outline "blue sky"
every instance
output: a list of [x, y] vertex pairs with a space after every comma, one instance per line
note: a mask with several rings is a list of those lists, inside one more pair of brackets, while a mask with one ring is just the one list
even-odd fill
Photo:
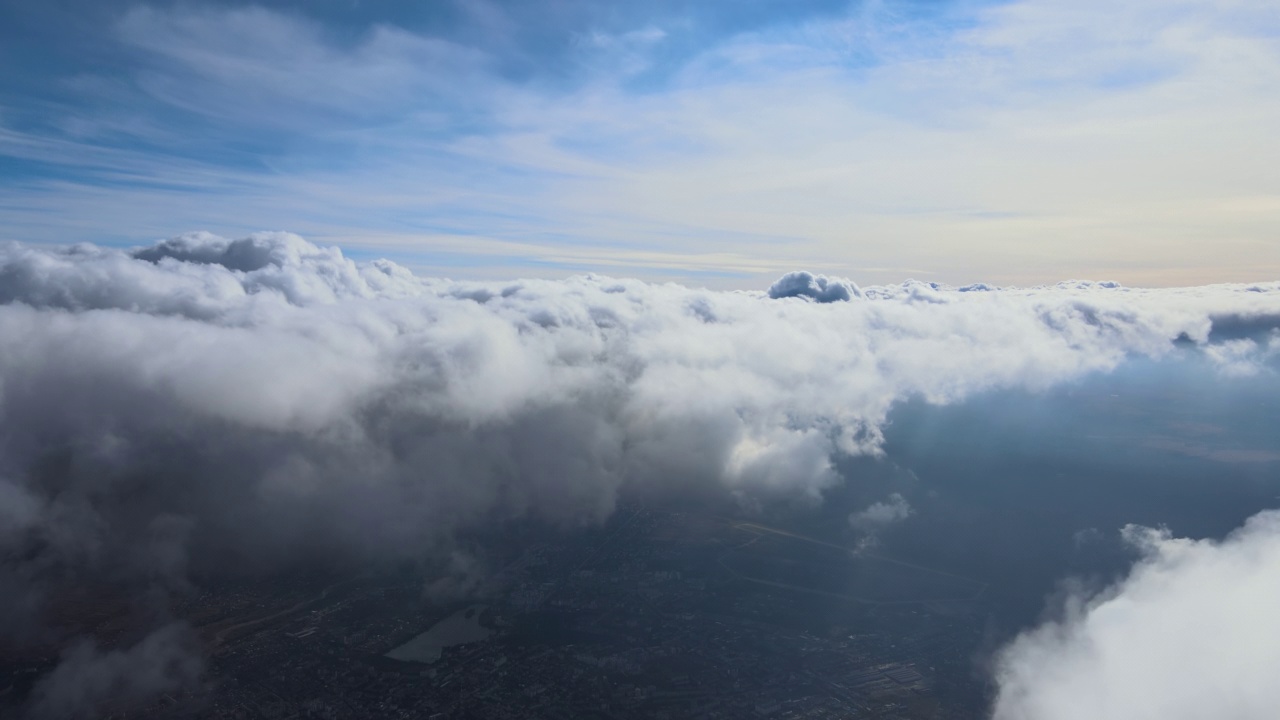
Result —
[[469, 277], [554, 276], [591, 271], [721, 286], [755, 287], [784, 271], [801, 267], [875, 283], [916, 279], [1031, 284], [1079, 276], [1156, 286], [1280, 277], [1280, 104], [1280, 12], [1271, 0], [1025, 0], [1018, 2], [385, 2], [146, 3], [68, 1], [0, 5], [0, 241], [135, 245], [197, 229], [234, 237], [257, 230], [289, 230], [360, 256], [386, 255], [428, 273]]

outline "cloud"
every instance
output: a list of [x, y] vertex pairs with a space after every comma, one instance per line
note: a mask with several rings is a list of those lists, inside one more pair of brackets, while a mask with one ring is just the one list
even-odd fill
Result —
[[1055, 720], [1141, 718], [1181, 719], [1224, 717], [1246, 720], [1272, 718], [1280, 704], [1280, 690], [1273, 681], [1273, 669], [1280, 665], [1280, 618], [1274, 610], [1274, 598], [1280, 595], [1280, 512], [1270, 511], [1253, 516], [1243, 527], [1221, 541], [1174, 538], [1168, 531], [1128, 526], [1123, 536], [1143, 554], [1126, 579], [1098, 595], [1072, 597], [1064, 618], [1020, 635], [999, 657], [996, 674], [999, 690], [993, 712], [995, 720]]
[[[281, 13], [254, 6], [232, 9], [190, 8], [178, 11], [139, 6], [129, 10], [115, 27], [121, 41], [151, 60], [141, 67], [135, 82], [149, 97], [197, 114], [232, 122], [297, 130], [330, 128], [359, 119], [382, 119], [426, 104], [462, 111], [486, 60], [484, 54], [457, 43], [414, 34], [384, 23], [372, 26], [347, 48], [335, 42], [323, 25], [297, 14]], [[266, 118], [259, 110], [265, 106], [277, 109]]]
[[[0, 551], [13, 561], [4, 568], [0, 634], [18, 639], [38, 622], [43, 599], [67, 580], [182, 589], [189, 578], [323, 566], [411, 561], [442, 575], [427, 593], [442, 597], [483, 587], [484, 562], [458, 543], [517, 519], [570, 527], [602, 521], [622, 497], [718, 494], [750, 503], [819, 498], [840, 479], [835, 464], [843, 457], [880, 454], [887, 413], [904, 399], [950, 404], [994, 388], [1038, 390], [1115, 368], [1133, 357], [1199, 356], [1209, 368], [1221, 343], [1231, 341], [1230, 359], [1274, 372], [1264, 341], [1280, 322], [1280, 284], [1151, 290], [1087, 283], [963, 292], [929, 282], [867, 288], [856, 302], [783, 302], [764, 292], [721, 292], [597, 276], [478, 284], [419, 276], [385, 259], [362, 263], [288, 233], [262, 233], [235, 240], [195, 233], [143, 248], [0, 246], [0, 337], [22, 339], [0, 347]], [[868, 511], [868, 520], [902, 516], [907, 504], [893, 497]], [[1212, 339], [1220, 318], [1233, 327], [1230, 339]]]
[[1273, 330], [1256, 338], [1243, 338], [1235, 340], [1226, 340], [1207, 350], [1208, 355], [1224, 375], [1239, 377], [1250, 377], [1266, 370], [1266, 361], [1280, 353], [1280, 331]]
[[89, 642], [83, 642], [67, 650], [54, 670], [40, 680], [33, 690], [28, 716], [34, 720], [56, 720], [97, 716], [105, 704], [122, 710], [151, 701], [161, 693], [172, 693], [197, 687], [202, 669], [197, 639], [185, 625], [174, 623], [156, 630], [134, 645], [124, 649], [104, 651]]
[[768, 288], [768, 296], [773, 299], [795, 297], [802, 297], [821, 303], [847, 301], [861, 296], [861, 292], [853, 282], [846, 279], [832, 278], [803, 271], [797, 271], [783, 275]]
[[[1029, 0], [994, 4], [944, 3], [929, 10], [879, 3], [804, 11], [778, 5], [765, 14], [675, 7], [603, 13], [570, 8], [466, 6], [527, 37], [503, 44], [504, 33], [403, 26], [369, 8], [354, 25], [325, 24], [322, 10], [242, 8], [138, 8], [102, 25], [105, 67], [35, 83], [62, 99], [27, 103], [0, 130], [0, 151], [22, 160], [1, 211], [7, 239], [60, 241], [101, 237], [104, 224], [120, 243], [161, 236], [175, 227], [211, 227], [227, 234], [284, 226], [381, 253], [394, 246], [420, 266], [510, 277], [614, 266], [665, 278], [718, 272], [706, 281], [760, 288], [771, 269], [800, 266], [832, 276], [857, 271], [863, 284], [916, 276], [953, 282], [1042, 283], [1065, 274], [1116, 277], [1127, 283], [1166, 285], [1275, 276], [1280, 258], [1268, 235], [1277, 207], [1271, 130], [1280, 120], [1275, 22], [1266, 0], [1108, 3]], [[724, 31], [688, 32], [704, 20]], [[569, 37], [615, 39], [607, 43], [569, 42]]]
[[914, 513], [913, 509], [905, 498], [900, 493], [893, 493], [886, 500], [877, 502], [860, 511], [850, 514], [849, 522], [852, 527], [872, 532], [892, 523], [905, 519]]

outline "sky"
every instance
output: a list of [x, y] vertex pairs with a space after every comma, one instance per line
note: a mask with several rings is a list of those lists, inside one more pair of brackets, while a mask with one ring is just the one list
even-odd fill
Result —
[[1079, 277], [1149, 287], [1261, 281], [1280, 276], [1280, 143], [1280, 9], [1270, 0], [1131, 0], [907, 1], [497, 2], [155, 2], [53, 0], [0, 5], [0, 241], [134, 247], [197, 230], [234, 238], [265, 230], [294, 232], [357, 258], [389, 257], [421, 274], [465, 278], [564, 277], [589, 272], [725, 288], [763, 288], [785, 271], [804, 269], [875, 284], [906, 280], [1032, 285]]

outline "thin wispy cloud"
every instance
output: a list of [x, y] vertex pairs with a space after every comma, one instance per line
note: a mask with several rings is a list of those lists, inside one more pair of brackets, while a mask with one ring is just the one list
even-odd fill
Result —
[[[932, 271], [949, 281], [1043, 282], [1068, 276], [1118, 277], [1131, 283], [1178, 284], [1263, 277], [1280, 266], [1268, 229], [1280, 202], [1270, 132], [1280, 119], [1280, 52], [1266, 3], [1069, 3], [1041, 0], [991, 6], [951, 4], [924, 13], [892, 2], [780, 11], [741, 27], [672, 6], [604, 23], [586, 13], [556, 34], [535, 23], [523, 36], [513, 7], [468, 4], [451, 26], [420, 27], [393, 17], [370, 16], [353, 30], [298, 8], [120, 7], [103, 30], [118, 65], [49, 79], [61, 91], [56, 102], [5, 124], [0, 150], [21, 162], [6, 181], [5, 234], [22, 241], [145, 239], [200, 228], [237, 234], [267, 227], [301, 231], [351, 247], [399, 245], [408, 261], [430, 269], [493, 264], [495, 249], [522, 246], [521, 274], [582, 269], [595, 263], [585, 246], [626, 250], [614, 258], [641, 273], [760, 275], [800, 263], [879, 281], [901, 280], [904, 267]], [[431, 240], [475, 236], [469, 249]], [[111, 237], [88, 230], [88, 218], [101, 218]], [[754, 257], [752, 266], [721, 258]]]

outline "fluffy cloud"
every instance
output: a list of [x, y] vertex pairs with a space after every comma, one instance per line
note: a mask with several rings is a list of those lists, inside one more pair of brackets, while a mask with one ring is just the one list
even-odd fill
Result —
[[1280, 703], [1280, 689], [1274, 681], [1274, 669], [1280, 666], [1280, 616], [1275, 609], [1275, 598], [1280, 597], [1280, 512], [1268, 511], [1251, 518], [1246, 525], [1221, 542], [1175, 538], [1167, 531], [1127, 526], [1124, 536], [1144, 554], [1125, 581], [1094, 597], [1077, 597], [1068, 605], [1065, 618], [1022, 635], [1002, 653], [998, 665], [999, 692], [993, 715], [996, 720], [1156, 719], [1169, 720], [1215, 717], [1249, 720], [1273, 718]]
[[[38, 537], [64, 554], [113, 542], [124, 522], [134, 548], [156, 516], [195, 518], [191, 542], [264, 513], [282, 536], [266, 545], [288, 546], [320, 522], [347, 548], [417, 547], [462, 525], [528, 514], [569, 522], [603, 518], [624, 488], [711, 484], [742, 492], [820, 494], [834, 479], [833, 456], [877, 452], [881, 425], [893, 402], [913, 396], [946, 403], [992, 387], [1040, 388], [1114, 366], [1130, 355], [1162, 356], [1188, 340], [1235, 367], [1270, 348], [1266, 331], [1280, 319], [1280, 284], [1147, 292], [1084, 282], [1039, 289], [957, 292], [931, 283], [869, 288], [860, 302], [804, 303], [777, 288], [818, 287], [814, 300], [858, 293], [853, 284], [793, 272], [766, 293], [725, 293], [597, 277], [490, 285], [421, 278], [390, 262], [359, 263], [288, 234], [264, 234], [233, 241], [198, 233], [130, 253], [84, 245], [63, 249], [10, 245], [0, 252], [0, 336], [23, 339], [0, 346], [0, 415], [5, 421], [0, 490], [17, 499], [4, 514], [4, 536]], [[1259, 338], [1226, 346], [1210, 338], [1219, 321], [1256, 329]], [[117, 508], [110, 499], [130, 489], [144, 501]], [[74, 533], [50, 527], [76, 517]]]
[[852, 527], [872, 531], [884, 526], [907, 518], [912, 514], [913, 510], [907, 500], [899, 493], [893, 493], [887, 499], [873, 504], [864, 509], [849, 516], [849, 522]]
[[772, 284], [768, 291], [768, 296], [775, 299], [787, 297], [805, 297], [820, 303], [852, 300], [850, 299], [862, 296], [856, 284], [847, 279], [831, 278], [821, 275], [815, 275], [806, 271], [796, 271], [784, 275]]
[[[5, 555], [0, 630], [15, 637], [31, 625], [51, 584], [69, 577], [179, 588], [188, 574], [273, 569], [316, 561], [415, 559], [453, 568], [458, 535], [521, 517], [565, 525], [598, 522], [628, 493], [722, 492], [751, 500], [820, 495], [838, 479], [834, 462], [841, 456], [879, 453], [884, 420], [895, 402], [914, 397], [941, 404], [995, 388], [1039, 389], [1114, 367], [1130, 358], [1194, 352], [1234, 373], [1245, 362], [1269, 373], [1280, 312], [1280, 284], [1154, 291], [1083, 282], [1033, 289], [951, 288], [922, 282], [866, 289], [856, 301], [826, 303], [804, 293], [720, 292], [599, 277], [489, 284], [421, 278], [388, 261], [360, 263], [289, 234], [262, 234], [234, 241], [198, 233], [130, 252], [85, 245], [68, 248], [0, 245], [0, 358], [0, 549]], [[822, 292], [857, 294], [853, 284], [792, 274]]]

